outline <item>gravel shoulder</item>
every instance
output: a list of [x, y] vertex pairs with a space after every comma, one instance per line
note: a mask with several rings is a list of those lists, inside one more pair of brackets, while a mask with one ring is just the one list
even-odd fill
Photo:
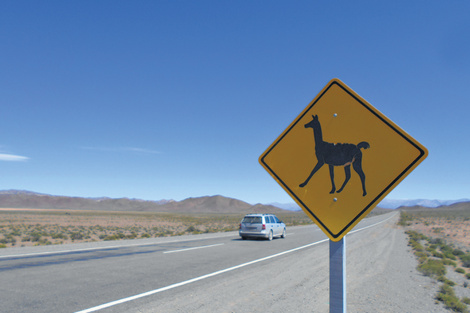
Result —
[[[130, 312], [235, 312], [239, 313], [252, 312], [329, 312], [329, 267], [328, 262], [329, 246], [326, 242], [310, 248], [249, 267], [166, 292], [150, 302], [128, 308]], [[431, 279], [420, 274], [416, 269], [417, 261], [407, 245], [407, 237], [403, 230], [397, 226], [398, 214], [383, 224], [347, 236], [347, 312], [400, 312], [421, 313], [448, 312], [441, 304], [435, 302], [434, 297], [438, 289], [438, 284]]]
[[[441, 303], [436, 303], [434, 298], [439, 288], [439, 284], [434, 280], [421, 274], [416, 268], [418, 263], [408, 244], [408, 238], [403, 229], [396, 225], [398, 219], [398, 215], [382, 227], [357, 234], [359, 238], [351, 238], [348, 248], [348, 283], [348, 312], [402, 312], [417, 313], [448, 312]], [[366, 238], [370, 237], [371, 241]]]

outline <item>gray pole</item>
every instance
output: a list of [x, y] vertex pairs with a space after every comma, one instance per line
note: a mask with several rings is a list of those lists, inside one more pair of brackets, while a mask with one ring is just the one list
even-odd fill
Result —
[[330, 247], [330, 300], [330, 313], [346, 313], [346, 237], [343, 237], [340, 241], [336, 242], [330, 240], [329, 249]]

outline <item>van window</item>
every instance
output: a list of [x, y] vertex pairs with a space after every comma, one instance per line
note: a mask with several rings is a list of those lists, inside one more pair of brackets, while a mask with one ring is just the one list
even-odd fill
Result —
[[261, 224], [261, 217], [259, 216], [247, 216], [243, 219], [242, 223], [259, 224]]
[[280, 223], [280, 220], [275, 216], [274, 215], [275, 223]]

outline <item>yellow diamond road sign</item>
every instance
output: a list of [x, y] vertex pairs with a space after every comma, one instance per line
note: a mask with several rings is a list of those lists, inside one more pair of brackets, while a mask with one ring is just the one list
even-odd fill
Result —
[[344, 236], [364, 217], [395, 187], [426, 158], [428, 153], [425, 147], [418, 142], [338, 79], [333, 79], [325, 87], [276, 140], [268, 148], [259, 158], [261, 164], [314, 222], [334, 241], [338, 241]]

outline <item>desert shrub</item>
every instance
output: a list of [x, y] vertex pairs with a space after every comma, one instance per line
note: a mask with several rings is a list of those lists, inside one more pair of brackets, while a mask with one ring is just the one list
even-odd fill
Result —
[[456, 267], [455, 272], [463, 274], [465, 273], [465, 270], [462, 268], [457, 268]]
[[421, 251], [417, 251], [414, 253], [419, 259], [423, 258], [426, 259], [428, 255], [425, 252]]
[[468, 312], [466, 305], [463, 303], [456, 297], [455, 292], [451, 286], [447, 284], [443, 284], [440, 288], [440, 290], [436, 297], [436, 299], [444, 303], [446, 307], [456, 312]]
[[52, 239], [62, 239], [67, 240], [68, 238], [69, 237], [65, 234], [61, 233], [52, 233], [51, 236]]
[[470, 279], [470, 273], [468, 273], [464, 275], [467, 277], [465, 278]]
[[455, 249], [451, 252], [456, 256], [462, 256], [466, 254], [461, 250], [459, 249]]
[[452, 260], [456, 260], [457, 259], [456, 257], [452, 252], [446, 251], [444, 254], [445, 257]]
[[410, 230], [406, 232], [410, 238], [416, 241], [427, 240], [429, 239], [423, 234], [415, 231], [413, 231]]
[[141, 235], [141, 238], [149, 238], [152, 236], [150, 234], [146, 233], [145, 233]]
[[462, 300], [462, 302], [468, 305], [470, 304], [470, 298], [466, 297], [465, 296]]
[[108, 241], [118, 240], [121, 238], [118, 235], [114, 234], [115, 235], [110, 235], [106, 236], [103, 240]]
[[188, 227], [186, 231], [187, 232], [191, 233], [197, 231], [197, 228], [192, 225]]
[[437, 245], [441, 246], [439, 245], [445, 244], [445, 241], [443, 239], [439, 238], [431, 238], [429, 241], [429, 242], [432, 246], [433, 244]]
[[39, 240], [36, 244], [37, 245], [52, 245], [52, 242], [51, 242], [45, 238], [43, 238]]
[[411, 221], [413, 220], [413, 216], [410, 214], [403, 211], [400, 214], [400, 218], [398, 224], [398, 225], [402, 226], [406, 226], [411, 225]]
[[460, 256], [460, 258], [462, 262], [462, 266], [465, 267], [470, 268], [470, 254], [465, 254], [464, 256]]
[[8, 247], [4, 244], [0, 244], [0, 248], [5, 248]]
[[32, 232], [30, 235], [31, 241], [33, 242], [37, 242], [41, 239], [42, 235], [41, 233], [37, 232]]
[[73, 240], [81, 240], [85, 237], [84, 236], [81, 232], [73, 232], [70, 234], [70, 238]]
[[443, 260], [444, 265], [448, 265], [453, 267], [457, 267], [457, 263], [451, 260], [447, 259], [443, 259], [442, 262]]
[[456, 284], [456, 283], [448, 279], [443, 275], [441, 275], [437, 277], [437, 279], [438, 281], [448, 285], [451, 286], [455, 286]]
[[135, 239], [137, 236], [137, 234], [133, 232], [133, 233], [126, 235], [125, 238], [130, 239]]
[[456, 284], [454, 281], [447, 279], [444, 281], [445, 284], [451, 286], [455, 286]]
[[425, 250], [421, 243], [420, 243], [416, 240], [410, 237], [409, 244], [415, 252], [420, 252]]
[[423, 263], [418, 266], [418, 269], [423, 275], [428, 276], [436, 276], [445, 275], [446, 271], [444, 264], [441, 260], [428, 259], [427, 261]]
[[444, 258], [444, 255], [441, 253], [435, 250], [432, 252], [432, 256], [433, 256], [437, 258], [442, 258], [440, 259]]
[[21, 232], [19, 230], [15, 229], [9, 234], [12, 236], [21, 236]]

